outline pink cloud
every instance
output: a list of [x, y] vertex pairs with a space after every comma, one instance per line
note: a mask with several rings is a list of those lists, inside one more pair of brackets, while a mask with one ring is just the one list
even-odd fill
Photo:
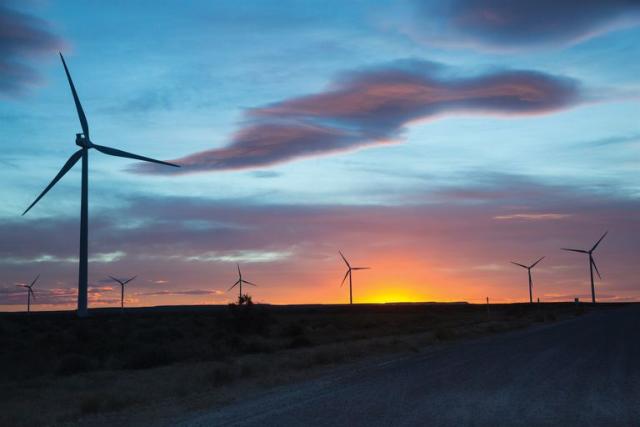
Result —
[[348, 74], [334, 82], [323, 92], [289, 99], [246, 111], [246, 120], [226, 147], [203, 151], [172, 161], [181, 164], [181, 169], [158, 168], [151, 164], [137, 164], [133, 170], [144, 173], [177, 174], [196, 172], [257, 168], [306, 157], [330, 154], [398, 140], [403, 130], [413, 122], [420, 120], [434, 119], [444, 114], [463, 113], [512, 115], [517, 114], [541, 114], [567, 108], [581, 101], [581, 91], [577, 82], [568, 78], [532, 71], [500, 71], [466, 77], [448, 77], [444, 75], [445, 66], [417, 61], [403, 61], [384, 67]]

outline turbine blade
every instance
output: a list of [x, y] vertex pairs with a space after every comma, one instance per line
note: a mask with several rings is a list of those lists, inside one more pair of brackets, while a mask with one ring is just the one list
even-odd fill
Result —
[[36, 283], [40, 276], [40, 274], [37, 275], [37, 276], [32, 282], [29, 286], [30, 289], [35, 283]]
[[546, 257], [544, 256], [543, 256], [530, 266], [529, 268], [533, 268], [534, 267], [541, 261]]
[[34, 291], [30, 288], [29, 287], [29, 291], [34, 300], [36, 299], [36, 296]]
[[236, 286], [241, 282], [239, 281], [235, 282], [227, 291], [227, 292], [234, 288]]
[[511, 262], [511, 263], [524, 268], [527, 269], [528, 269], [528, 267], [522, 264], [515, 262]]
[[596, 264], [594, 260], [592, 259], [594, 258], [591, 258], [591, 262], [599, 278], [602, 279], [601, 274], [600, 274]]
[[127, 284], [137, 278], [137, 276], [135, 276], [125, 281], [124, 284]]
[[237, 267], [239, 276], [241, 276], [241, 271], [238, 263], [237, 262]]
[[606, 231], [595, 244], [592, 248], [591, 251], [594, 251], [600, 243], [608, 233], [608, 231]]
[[28, 288], [28, 285], [22, 284], [18, 284], [15, 286], [19, 287]]
[[257, 286], [257, 285], [253, 283], [243, 279], [243, 283], [245, 283], [253, 286]]
[[74, 100], [78, 115], [85, 137], [89, 138], [89, 130], [87, 120], [78, 96], [73, 82], [63, 56], [60, 52], [59, 54], [62, 61], [69, 84], [73, 95]]
[[180, 167], [179, 165], [150, 158], [142, 156], [116, 149], [104, 146], [93, 144], [92, 147], [105, 154], [120, 157], [150, 162], [171, 166], [176, 167]]
[[583, 253], [588, 254], [589, 252], [584, 250], [574, 249], [565, 248], [561, 248], [562, 250], [575, 252], [579, 253]]
[[117, 282], [122, 285], [123, 285], [123, 282], [119, 279], [116, 278], [112, 276], [109, 276], [111, 279]]
[[24, 211], [22, 215], [25, 215], [45, 194], [66, 174], [75, 164], [82, 156], [82, 149], [74, 153], [67, 161], [58, 173], [54, 178], [44, 190], [28, 208]]
[[346, 279], [347, 278], [350, 271], [350, 268], [345, 274], [345, 275], [341, 283], [340, 287], [342, 287], [343, 286]]
[[370, 269], [370, 267], [356, 267], [352, 268], [352, 270], [363, 270]]
[[339, 253], [347, 266], [349, 267], [347, 268], [351, 268], [350, 264], [349, 263], [345, 257], [340, 250]]

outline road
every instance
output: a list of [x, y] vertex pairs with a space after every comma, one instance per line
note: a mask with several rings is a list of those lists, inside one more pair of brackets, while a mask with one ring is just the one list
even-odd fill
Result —
[[192, 415], [176, 424], [184, 426], [530, 426], [640, 426], [640, 306], [630, 306], [597, 312], [571, 320], [520, 331], [452, 344], [433, 351], [426, 350], [411, 356], [375, 363], [308, 382], [279, 388], [271, 392], [223, 407], [211, 412]]

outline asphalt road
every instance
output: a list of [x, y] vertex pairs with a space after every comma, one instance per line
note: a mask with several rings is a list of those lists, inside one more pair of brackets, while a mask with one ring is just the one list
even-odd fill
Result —
[[328, 375], [321, 379], [284, 387], [254, 398], [237, 402], [208, 413], [193, 415], [177, 424], [185, 426], [415, 426], [640, 426], [640, 307], [634, 306], [601, 311], [559, 323], [450, 345], [403, 358], [373, 363], [358, 368]]

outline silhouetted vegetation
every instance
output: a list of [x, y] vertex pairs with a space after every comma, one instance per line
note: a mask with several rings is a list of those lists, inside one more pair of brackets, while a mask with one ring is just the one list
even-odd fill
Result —
[[[333, 306], [267, 306], [253, 303], [247, 294], [239, 303], [227, 306], [161, 310], [126, 310], [123, 317], [118, 310], [97, 310], [90, 318], [79, 320], [71, 313], [32, 313], [29, 318], [21, 314], [0, 314], [0, 341], [4, 345], [0, 357], [0, 425], [20, 425], [24, 418], [29, 426], [51, 421], [49, 411], [65, 422], [76, 416], [112, 411], [164, 397], [201, 392], [209, 388], [227, 387], [239, 382], [275, 376], [273, 381], [282, 381], [283, 372], [306, 372], [311, 368], [329, 365], [364, 356], [393, 351], [417, 351], [429, 344], [527, 326], [532, 323], [570, 317], [595, 308], [585, 304], [492, 305], [488, 321], [485, 305], [421, 305], [417, 304]], [[126, 381], [127, 398], [122, 397], [121, 381]], [[148, 377], [145, 371], [163, 370]], [[34, 412], [33, 405], [45, 409]]]

